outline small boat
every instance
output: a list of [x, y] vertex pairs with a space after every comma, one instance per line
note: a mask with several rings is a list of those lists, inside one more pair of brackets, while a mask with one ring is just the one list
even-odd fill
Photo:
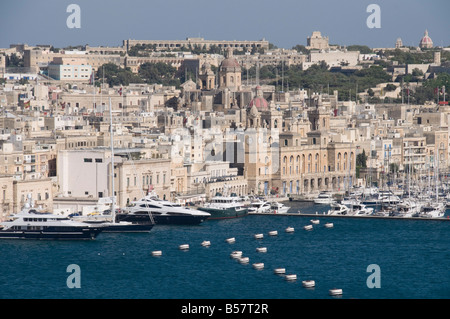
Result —
[[294, 228], [292, 227], [287, 227], [285, 230], [285, 232], [290, 233], [294, 232]]
[[263, 234], [255, 234], [254, 237], [256, 239], [262, 239], [263, 238]]
[[253, 269], [254, 268], [259, 270], [264, 268], [264, 263], [254, 263], [253, 265]]
[[336, 296], [344, 294], [343, 293], [342, 289], [334, 288], [329, 290], [329, 294], [332, 296]]
[[278, 232], [276, 231], [270, 231], [269, 234], [271, 236], [277, 236], [278, 234]]
[[329, 223], [325, 223], [324, 225], [326, 228], [330, 228], [334, 227], [334, 224], [330, 222]]
[[247, 205], [249, 215], [250, 214], [254, 214], [269, 213], [271, 208], [271, 206], [270, 202], [268, 202], [260, 200], [256, 200]]
[[302, 281], [302, 286], [306, 288], [311, 288], [315, 287], [315, 281], [313, 280], [304, 280], [306, 281]]
[[248, 264], [249, 262], [249, 257], [242, 257], [238, 259], [239, 263], [244, 264]]
[[272, 202], [270, 205], [270, 213], [277, 214], [283, 214], [287, 213], [290, 207], [286, 206], [283, 204], [279, 202]]
[[438, 202], [435, 203], [429, 203], [423, 206], [422, 207], [419, 214], [418, 213], [418, 217], [425, 218], [443, 218], [446, 210], [446, 206], [442, 203]]
[[331, 208], [329, 209], [327, 214], [330, 215], [348, 215], [349, 209], [347, 206], [339, 203], [333, 203], [335, 204], [331, 204]]
[[257, 247], [256, 250], [257, 252], [266, 253], [267, 251], [267, 247]]
[[313, 226], [311, 225], [308, 225], [304, 226], [304, 229], [307, 230], [312, 230], [313, 228]]
[[182, 250], [188, 250], [189, 249], [189, 245], [187, 244], [183, 244], [179, 246], [179, 249]]
[[372, 207], [366, 207], [366, 205], [364, 204], [358, 203], [360, 204], [354, 204], [346, 205], [349, 209], [350, 210], [346, 213], [349, 215], [356, 216], [368, 216], [373, 214], [374, 210]]
[[317, 204], [331, 204], [335, 202], [331, 193], [327, 192], [320, 192], [318, 196], [315, 198], [314, 199], [314, 203]]
[[320, 221], [316, 219], [317, 220], [310, 220], [312, 224], [319, 224], [320, 222]]
[[275, 274], [285, 274], [286, 270], [285, 268], [275, 268], [274, 271]]

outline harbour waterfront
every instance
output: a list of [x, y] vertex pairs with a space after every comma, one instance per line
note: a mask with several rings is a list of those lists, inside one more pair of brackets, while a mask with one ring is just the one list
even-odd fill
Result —
[[[0, 247], [2, 275], [0, 279], [0, 298], [5, 299], [42, 298], [123, 299], [330, 299], [329, 290], [336, 287], [344, 291], [339, 298], [378, 299], [438, 299], [450, 297], [449, 247], [450, 223], [419, 220], [336, 218], [321, 217], [319, 224], [314, 224], [312, 231], [304, 231], [303, 226], [311, 224], [309, 216], [248, 215], [242, 218], [226, 220], [211, 220], [195, 226], [156, 225], [149, 234], [100, 234], [96, 240], [86, 242], [64, 241], [36, 241], [4, 240]], [[71, 275], [66, 270], [71, 263], [80, 266], [80, 288], [68, 288], [66, 280]], [[380, 288], [368, 288], [367, 281], [372, 272], [367, 272], [367, 267], [374, 264], [380, 267]], [[290, 202], [291, 209], [313, 213], [327, 206]], [[275, 268], [286, 268], [286, 273], [298, 275], [296, 281], [288, 281], [273, 272]], [[229, 256], [235, 250], [243, 251], [243, 257], [249, 257], [249, 263], [244, 265]], [[302, 280], [315, 280], [315, 287], [308, 289], [302, 287]], [[264, 268], [259, 270], [252, 267], [252, 263], [264, 263]], [[180, 244], [189, 244], [189, 250], [179, 250]], [[334, 222], [333, 229], [323, 226], [328, 221]], [[267, 247], [266, 253], [257, 252], [257, 247]], [[161, 250], [161, 256], [151, 256], [154, 250]], [[231, 244], [225, 240], [233, 236], [237, 240]], [[285, 232], [286, 227], [294, 227], [294, 233]], [[263, 239], [255, 239], [254, 234], [264, 234]], [[277, 236], [270, 236], [268, 232], [278, 230]], [[210, 241], [210, 246], [200, 245], [205, 240]]]

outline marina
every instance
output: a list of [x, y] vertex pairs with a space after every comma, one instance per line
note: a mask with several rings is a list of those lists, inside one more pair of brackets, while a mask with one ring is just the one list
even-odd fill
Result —
[[[449, 224], [433, 222], [438, 219], [418, 219], [366, 217], [353, 218], [314, 214], [327, 210], [326, 206], [297, 202], [291, 209], [304, 211], [304, 214], [262, 215], [249, 215], [242, 218], [206, 221], [198, 225], [157, 225], [148, 233], [101, 233], [95, 241], [52, 241], [49, 245], [39, 241], [3, 241], [0, 252], [4, 257], [0, 263], [6, 274], [0, 280], [3, 298], [73, 298], [77, 297], [88, 298], [194, 298], [319, 299], [336, 298], [328, 292], [336, 287], [346, 292], [338, 298], [448, 298], [449, 276], [442, 276], [448, 256]], [[78, 264], [82, 270], [83, 289], [78, 291], [65, 287], [65, 275], [57, 275], [71, 263]], [[366, 287], [366, 269], [369, 264], [379, 264], [382, 272], [382, 289], [370, 289]], [[13, 275], [18, 269], [23, 273], [21, 285], [17, 286]], [[277, 236], [265, 236], [255, 241], [254, 235], [277, 231]], [[430, 284], [423, 286], [415, 280], [417, 272]], [[314, 226], [312, 231], [303, 231], [303, 227], [309, 225]], [[313, 219], [321, 222], [312, 224]], [[302, 230], [294, 232], [294, 227]]]

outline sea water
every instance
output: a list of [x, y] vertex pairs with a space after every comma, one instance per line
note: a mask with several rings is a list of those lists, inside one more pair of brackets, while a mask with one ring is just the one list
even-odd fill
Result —
[[[207, 221], [195, 226], [156, 225], [149, 233], [101, 233], [94, 241], [61, 241], [1, 240], [0, 245], [0, 299], [68, 298], [97, 299], [321, 299], [335, 298], [328, 295], [331, 288], [343, 289], [342, 298], [375, 299], [441, 299], [450, 297], [450, 222], [444, 221], [317, 217], [321, 221], [308, 232], [302, 227], [311, 224], [311, 217], [299, 216], [250, 215], [236, 219]], [[324, 211], [328, 207], [288, 202], [292, 212], [299, 209], [305, 212]], [[68, 278], [74, 274], [68, 270], [68, 265], [77, 265], [79, 270], [77, 274], [79, 288], [68, 285]], [[287, 274], [297, 274], [297, 281], [290, 282], [272, 271], [276, 268], [285, 268]], [[242, 264], [230, 257], [231, 251], [239, 250], [250, 260], [248, 264]], [[311, 290], [302, 287], [302, 280], [314, 280], [316, 284]], [[259, 270], [252, 267], [252, 263], [264, 263], [264, 268]], [[151, 256], [154, 250], [162, 250], [162, 256]], [[181, 244], [189, 244], [189, 250], [179, 250]], [[262, 253], [255, 250], [259, 247], [266, 247], [268, 252]], [[325, 228], [325, 222], [333, 222], [334, 228]], [[231, 244], [225, 241], [231, 236], [237, 240]], [[293, 227], [295, 232], [285, 233], [286, 227]], [[263, 239], [255, 239], [254, 234], [264, 234]], [[200, 245], [205, 240], [210, 241], [210, 247]], [[270, 236], [269, 231], [278, 231], [277, 236]], [[370, 265], [379, 266], [375, 274]], [[375, 280], [378, 286], [370, 285]]]

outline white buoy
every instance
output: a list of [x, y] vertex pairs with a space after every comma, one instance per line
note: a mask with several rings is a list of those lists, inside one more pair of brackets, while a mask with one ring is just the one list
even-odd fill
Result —
[[277, 236], [278, 234], [278, 232], [276, 231], [270, 231], [269, 234], [271, 236]]
[[325, 226], [327, 228], [332, 228], [334, 226], [333, 223], [326, 223]]
[[311, 223], [314, 224], [318, 224], [321, 222], [317, 219], [315, 220], [311, 220]]
[[182, 250], [188, 250], [189, 249], [189, 245], [187, 244], [183, 244], [179, 246], [179, 249]]
[[156, 250], [158, 251], [152, 251], [152, 256], [161, 256], [162, 255], [162, 251], [160, 250]]
[[284, 230], [288, 233], [290, 233], [294, 232], [294, 228], [292, 227], [288, 227]]
[[238, 259], [242, 257], [242, 251], [233, 251], [230, 255], [231, 258]]
[[303, 227], [305, 228], [303, 229], [308, 230], [312, 230], [313, 226], [311, 225], [307, 225]]
[[311, 288], [315, 287], [315, 281], [313, 280], [304, 280], [306, 281], [302, 281], [302, 286], [306, 288]]
[[285, 274], [286, 270], [285, 268], [276, 268], [275, 270], [274, 268], [274, 273], [277, 274]]
[[343, 293], [342, 289], [334, 288], [329, 290], [329, 294], [332, 296], [336, 296], [344, 294]]
[[255, 234], [254, 237], [256, 239], [262, 239], [263, 238], [263, 234]]
[[210, 241], [204, 241], [200, 244], [205, 247], [206, 247], [211, 245]]
[[264, 268], [264, 263], [254, 263], [253, 265], [253, 269], [254, 268], [259, 270]]
[[235, 238], [233, 237], [231, 238], [226, 239], [226, 242], [229, 243], [234, 243], [235, 242]]
[[256, 251], [262, 253], [266, 253], [267, 251], [267, 247], [258, 247], [257, 246]]
[[287, 274], [289, 275], [285, 275], [285, 279], [288, 281], [293, 281], [297, 280], [297, 275], [295, 274]]
[[249, 262], [249, 257], [241, 257], [240, 259], [239, 257], [239, 262], [242, 264], [248, 264]]

